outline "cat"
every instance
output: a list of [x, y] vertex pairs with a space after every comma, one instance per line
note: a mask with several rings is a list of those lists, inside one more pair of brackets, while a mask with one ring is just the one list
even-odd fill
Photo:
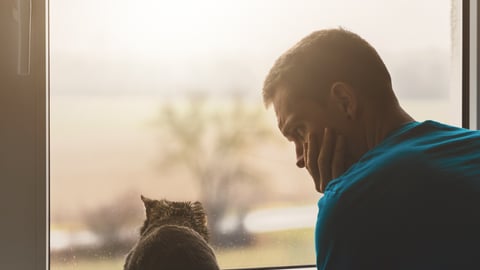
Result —
[[127, 255], [125, 261], [124, 270], [187, 270], [191, 269], [200, 270], [220, 270], [213, 250], [208, 243], [209, 235], [206, 223], [206, 215], [203, 207], [200, 202], [176, 202], [165, 200], [153, 200], [141, 195], [141, 199], [144, 204], [146, 212], [146, 219], [140, 230], [140, 236], [137, 242]]

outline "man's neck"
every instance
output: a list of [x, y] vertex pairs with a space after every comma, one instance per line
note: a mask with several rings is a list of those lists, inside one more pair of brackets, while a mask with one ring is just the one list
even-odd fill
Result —
[[385, 111], [380, 114], [377, 113], [373, 119], [370, 127], [366, 130], [367, 146], [369, 150], [373, 148], [381, 142], [391, 133], [406, 124], [415, 120], [409, 115], [398, 105], [396, 105]]

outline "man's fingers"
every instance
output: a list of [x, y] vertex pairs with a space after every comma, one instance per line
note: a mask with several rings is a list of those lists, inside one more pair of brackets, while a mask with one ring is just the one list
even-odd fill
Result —
[[325, 188], [328, 183], [332, 178], [332, 162], [333, 148], [335, 143], [334, 139], [334, 135], [331, 129], [325, 128], [321, 149], [317, 160], [319, 173], [320, 173], [320, 192], [323, 192]]
[[314, 181], [316, 189], [318, 190], [319, 189], [319, 185], [320, 175], [318, 167], [317, 160], [319, 153], [319, 142], [317, 136], [314, 134], [309, 134], [308, 137], [308, 143], [305, 143], [304, 145], [306, 153], [305, 157], [307, 157], [305, 161], [307, 169], [312, 177]]
[[333, 155], [332, 168], [332, 179], [339, 177], [345, 170], [345, 140], [343, 136], [339, 135], [336, 139], [335, 150]]
[[304, 168], [306, 165], [306, 149], [304, 143], [296, 142], [295, 143], [296, 159], [297, 159], [296, 163], [297, 167], [302, 168]]
[[325, 127], [323, 137], [313, 133], [308, 134], [307, 142], [304, 142], [302, 147], [305, 166], [312, 177], [317, 191], [323, 193], [327, 185], [331, 180], [340, 176], [345, 171], [345, 162], [344, 158], [345, 148], [345, 139], [339, 135], [338, 138], [333, 130], [326, 128]]

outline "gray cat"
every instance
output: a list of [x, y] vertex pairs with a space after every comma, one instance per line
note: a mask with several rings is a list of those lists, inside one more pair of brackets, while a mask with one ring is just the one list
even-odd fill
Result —
[[201, 202], [176, 202], [165, 200], [154, 200], [141, 196], [141, 198], [144, 203], [146, 211], [146, 219], [140, 230], [140, 237], [138, 241], [127, 255], [124, 266], [124, 270], [187, 270], [191, 269], [200, 270], [220, 270], [213, 250], [208, 243], [208, 232], [206, 224], [206, 216]]

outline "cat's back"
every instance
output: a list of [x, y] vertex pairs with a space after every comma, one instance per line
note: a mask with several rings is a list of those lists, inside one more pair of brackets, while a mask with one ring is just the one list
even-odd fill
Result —
[[149, 229], [128, 256], [127, 263], [124, 270], [179, 270], [183, 269], [187, 270], [191, 269], [200, 270], [215, 270], [219, 269], [214, 252], [204, 238], [196, 231], [188, 227], [176, 225], [163, 225]]

